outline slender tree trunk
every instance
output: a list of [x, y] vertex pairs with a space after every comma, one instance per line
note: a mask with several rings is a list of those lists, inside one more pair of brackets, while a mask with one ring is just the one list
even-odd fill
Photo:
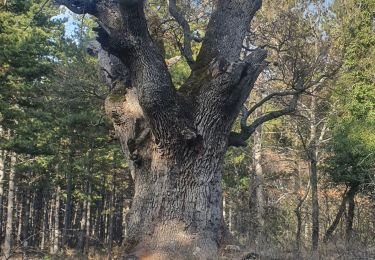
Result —
[[[250, 184], [250, 212], [252, 221], [253, 221], [250, 235], [252, 243], [255, 245], [258, 251], [262, 251], [262, 246], [264, 242], [264, 216], [265, 212], [264, 208], [264, 179], [262, 163], [262, 128], [261, 126], [256, 129], [254, 133], [253, 160], [253, 174], [251, 177], [252, 180]], [[258, 117], [261, 115], [261, 111], [254, 116]]]
[[[85, 197], [83, 203], [82, 202], [81, 212], [80, 216], [81, 216], [80, 224], [80, 228], [78, 240], [78, 244], [77, 246], [80, 251], [84, 253], [85, 253], [85, 248], [87, 239], [86, 238], [87, 232], [86, 227], [87, 229], [88, 217], [88, 202], [89, 198], [88, 197], [89, 187], [88, 189], [89, 183], [85, 183], [82, 188], [85, 192]], [[85, 177], [88, 178], [88, 177], [89, 176]]]
[[109, 198], [109, 204], [108, 209], [109, 207], [108, 222], [108, 260], [111, 260], [112, 258], [112, 254], [113, 238], [113, 234], [114, 214], [115, 210], [114, 210], [115, 190], [116, 174], [114, 173], [112, 178], [111, 192]]
[[312, 190], [311, 194], [312, 200], [312, 247], [313, 259], [318, 259], [319, 233], [319, 212], [318, 191], [318, 186], [317, 167], [317, 163], [314, 159], [310, 163], [310, 169], [311, 173], [310, 180]]
[[[22, 228], [24, 217], [25, 211], [27, 210], [25, 204], [26, 204], [24, 200], [25, 198], [26, 197], [22, 196], [24, 191], [16, 191], [15, 194], [15, 201], [16, 215], [15, 219], [18, 220], [18, 226], [15, 232], [13, 232], [17, 234], [16, 240], [17, 242], [15, 243], [20, 243], [22, 247]], [[19, 197], [21, 197], [20, 200], [22, 201], [19, 201]], [[18, 246], [18, 244], [15, 245]]]
[[56, 191], [55, 201], [54, 220], [53, 235], [52, 254], [56, 254], [59, 250], [59, 238], [60, 232], [59, 228], [60, 220], [59, 215], [60, 217], [60, 197], [61, 189], [59, 185], [58, 184]]
[[49, 228], [48, 230], [49, 222], [49, 206], [50, 208], [49, 199], [49, 194], [48, 196], [45, 192], [44, 203], [44, 207], [43, 220], [42, 227], [41, 240], [40, 247], [42, 251], [44, 251], [46, 242], [46, 238], [47, 240], [49, 236]]
[[228, 228], [230, 233], [234, 232], [233, 231], [233, 206], [231, 202], [232, 202], [229, 198], [228, 202], [229, 200], [228, 211]]
[[75, 230], [79, 230], [80, 228], [80, 220], [81, 220], [84, 209], [83, 208], [83, 203], [77, 203], [77, 206], [75, 206], [76, 204], [72, 202], [71, 209], [71, 214], [70, 231], [71, 229], [69, 236], [68, 244], [77, 240], [79, 240], [79, 233], [81, 232], [75, 232]]
[[104, 244], [105, 244], [106, 235], [105, 230], [106, 223], [105, 220], [106, 214], [103, 213], [106, 211], [106, 198], [107, 196], [105, 188], [105, 184], [106, 182], [104, 174], [102, 177], [102, 181], [101, 194], [102, 197], [99, 204], [98, 211], [99, 222], [98, 223], [98, 237], [101, 243]]
[[294, 211], [296, 215], [297, 223], [296, 233], [295, 250], [295, 259], [300, 259], [301, 257], [301, 242], [302, 224], [303, 224], [301, 211], [303, 204], [308, 196], [309, 190], [309, 185], [306, 190], [304, 195], [300, 194], [301, 185], [300, 170], [297, 162], [296, 161], [295, 174], [295, 191], [297, 199], [296, 200], [296, 207]]
[[4, 150], [0, 150], [0, 245], [2, 244], [3, 234], [3, 226], [4, 228], [3, 221], [3, 204], [4, 188], [5, 170], [5, 162], [6, 154]]
[[227, 202], [227, 198], [225, 197], [228, 197], [224, 194], [223, 193], [223, 198], [222, 202], [223, 208], [223, 218], [226, 224], [227, 222], [228, 224], [228, 218], [227, 213], [228, 209]]
[[124, 200], [123, 211], [123, 241], [128, 235], [128, 231], [127, 222], [126, 220], [131, 207], [131, 199], [126, 199]]
[[[29, 212], [29, 228], [32, 230], [36, 230], [34, 229], [36, 220], [35, 221], [36, 216], [35, 211], [35, 206], [36, 196], [37, 198], [36, 192], [30, 192], [29, 199], [29, 201], [30, 207], [28, 208]], [[31, 244], [31, 241], [29, 241], [29, 244]]]
[[318, 190], [318, 182], [317, 159], [318, 161], [317, 154], [317, 144], [316, 107], [316, 97], [312, 95], [311, 97], [310, 116], [310, 135], [309, 142], [310, 146], [309, 150], [310, 168], [310, 175], [312, 212], [312, 238], [311, 236], [312, 242], [312, 259], [319, 259], [318, 249], [319, 243], [319, 213]]
[[11, 255], [12, 243], [13, 231], [14, 209], [15, 186], [15, 171], [16, 157], [14, 153], [11, 153], [10, 156], [9, 180], [8, 198], [7, 211], [7, 218], [5, 235], [4, 250], [4, 254], [6, 259], [9, 259]]
[[86, 218], [85, 229], [86, 233], [85, 235], [84, 250], [84, 254], [88, 254], [89, 248], [90, 235], [91, 223], [91, 185], [89, 182], [88, 187], [88, 193], [87, 208], [86, 213], [87, 211]]
[[28, 187], [27, 190], [23, 196], [22, 200], [23, 210], [24, 213], [22, 215], [22, 234], [21, 239], [22, 245], [23, 259], [27, 259], [28, 240], [29, 238], [29, 212], [30, 212], [28, 208], [30, 206], [29, 195]]
[[340, 221], [346, 209], [346, 205], [348, 200], [348, 198], [352, 196], [351, 194], [356, 192], [355, 191], [352, 187], [348, 190], [350, 191], [345, 192], [342, 197], [342, 201], [339, 207], [338, 211], [334, 220], [329, 227], [326, 232], [323, 240], [325, 243], [329, 241], [330, 240]]
[[86, 231], [86, 227], [87, 209], [87, 200], [85, 197], [85, 199], [81, 206], [82, 214], [81, 212], [80, 228], [78, 238], [78, 243], [77, 245], [79, 251], [84, 252], [84, 244]]
[[114, 196], [115, 197], [114, 204], [114, 229], [113, 233], [114, 233], [113, 237], [113, 241], [115, 241], [119, 245], [122, 239], [122, 210], [120, 205], [122, 205], [123, 198], [123, 194], [120, 193], [120, 189], [118, 192], [116, 188], [116, 192]]
[[297, 220], [296, 238], [295, 245], [296, 245], [295, 252], [295, 259], [300, 259], [301, 257], [301, 235], [302, 223], [301, 208], [297, 206], [295, 210], [295, 212]]
[[42, 228], [43, 216], [44, 211], [43, 208], [43, 203], [44, 189], [41, 187], [36, 190], [35, 194], [32, 208], [33, 210], [32, 215], [31, 215], [33, 220], [31, 225], [29, 225], [29, 228], [34, 231], [35, 234], [30, 238], [29, 245], [32, 246], [36, 246], [40, 244], [41, 232]]
[[348, 194], [348, 210], [346, 228], [346, 239], [349, 243], [350, 242], [353, 235], [353, 224], [355, 213], [355, 197], [356, 193], [355, 192], [351, 192], [353, 193]]
[[[70, 235], [71, 219], [71, 215], [72, 207], [71, 203], [72, 191], [72, 176], [71, 169], [72, 171], [72, 166], [70, 165], [70, 169], [68, 171], [66, 176], [67, 180], [67, 187], [66, 189], [67, 195], [65, 207], [64, 218], [64, 225], [62, 237], [62, 244], [61, 242], [62, 247], [66, 246], [67, 241], [69, 233]], [[70, 164], [72, 164], [71, 160], [70, 160]]]
[[55, 200], [54, 196], [51, 195], [49, 201], [49, 209], [48, 226], [48, 245], [49, 251], [51, 254], [53, 250], [54, 232], [53, 218], [54, 216], [54, 200]]
[[[331, 225], [332, 219], [330, 206], [329, 197], [327, 190], [324, 191], [324, 196], [325, 212], [326, 216], [324, 224], [324, 230], [326, 230], [326, 232], [329, 228], [330, 223]], [[323, 239], [323, 240], [325, 244], [324, 237]]]

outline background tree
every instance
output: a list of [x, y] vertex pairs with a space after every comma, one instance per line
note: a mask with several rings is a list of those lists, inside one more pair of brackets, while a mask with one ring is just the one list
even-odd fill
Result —
[[327, 171], [332, 180], [336, 183], [343, 183], [348, 187], [343, 196], [342, 202], [335, 219], [325, 235], [325, 241], [330, 239], [344, 212], [348, 203], [346, 236], [348, 240], [352, 237], [353, 229], [353, 222], [355, 211], [355, 197], [358, 192], [366, 192], [371, 187], [374, 164], [374, 137], [373, 133], [374, 127], [374, 80], [372, 74], [373, 66], [371, 61], [374, 57], [375, 40], [373, 32], [374, 27], [373, 12], [375, 5], [371, 2], [350, 1], [345, 3], [338, 2], [336, 6], [339, 17], [338, 27], [341, 31], [340, 40], [346, 44], [344, 64], [333, 99], [335, 104], [335, 116], [331, 119], [333, 138], [329, 148], [330, 156], [327, 160]]

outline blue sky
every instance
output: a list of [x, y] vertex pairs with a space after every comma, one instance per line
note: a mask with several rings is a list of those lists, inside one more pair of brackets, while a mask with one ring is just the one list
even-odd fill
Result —
[[61, 14], [58, 15], [53, 18], [58, 19], [66, 19], [65, 26], [65, 35], [68, 37], [74, 36], [73, 35], [75, 31], [78, 26], [77, 22], [78, 22], [77, 18], [78, 16], [65, 7], [61, 7]]
[[[71, 12], [71, 11], [64, 7], [61, 7], [61, 14], [55, 17], [55, 18], [60, 19], [66, 19], [65, 28], [66, 29], [65, 34], [68, 37], [74, 36], [73, 35], [75, 31], [78, 26], [78, 16]], [[326, 7], [330, 6], [333, 2], [335, 0], [324, 0], [324, 4]]]

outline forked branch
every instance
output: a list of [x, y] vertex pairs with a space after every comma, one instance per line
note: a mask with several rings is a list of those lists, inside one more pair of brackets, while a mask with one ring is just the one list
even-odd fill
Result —
[[[302, 88], [301, 90], [281, 92], [277, 93], [273, 93], [264, 98], [259, 102], [253, 106], [250, 110], [243, 108], [242, 115], [240, 119], [241, 132], [231, 132], [228, 143], [229, 146], [247, 146], [246, 142], [255, 131], [257, 127], [269, 121], [280, 117], [286, 115], [293, 113], [297, 109], [298, 100], [303, 91]], [[269, 100], [277, 96], [287, 96], [289, 95], [293, 95], [288, 105], [282, 109], [274, 111], [269, 112], [264, 114], [260, 117], [256, 119], [249, 125], [247, 123], [249, 117], [257, 108], [261, 106]]]
[[261, 0], [234, 0], [230, 1], [226, 0], [218, 0], [214, 11], [210, 19], [207, 29], [205, 37], [203, 41], [202, 47], [197, 58], [196, 67], [198, 69], [205, 66], [218, 56], [220, 56], [230, 62], [238, 60], [241, 52], [243, 40], [247, 31], [249, 25], [256, 12], [261, 6]]

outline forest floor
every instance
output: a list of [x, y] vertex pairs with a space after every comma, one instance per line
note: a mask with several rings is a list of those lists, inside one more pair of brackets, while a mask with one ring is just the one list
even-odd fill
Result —
[[[105, 248], [90, 248], [88, 254], [86, 255], [74, 249], [68, 249], [61, 251], [56, 255], [51, 255], [45, 252], [33, 250], [30, 247], [27, 253], [27, 257], [21, 253], [16, 254], [9, 259], [15, 260], [22, 260], [26, 259], [31, 260], [99, 260], [107, 260], [111, 259], [116, 260], [120, 260], [122, 253], [122, 247], [118, 246], [114, 246], [111, 256], [108, 255], [108, 250]], [[247, 248], [243, 248], [233, 245], [229, 245], [221, 253], [220, 260], [291, 260], [298, 259], [296, 253], [292, 250], [286, 248], [279, 248], [271, 246], [263, 247], [263, 250], [258, 251]], [[319, 251], [320, 259], [329, 260], [375, 260], [375, 245], [371, 246], [358, 245], [358, 242], [354, 241], [350, 244], [336, 241], [326, 245], [322, 244]], [[302, 248], [299, 259], [310, 259], [310, 254], [308, 248]]]

